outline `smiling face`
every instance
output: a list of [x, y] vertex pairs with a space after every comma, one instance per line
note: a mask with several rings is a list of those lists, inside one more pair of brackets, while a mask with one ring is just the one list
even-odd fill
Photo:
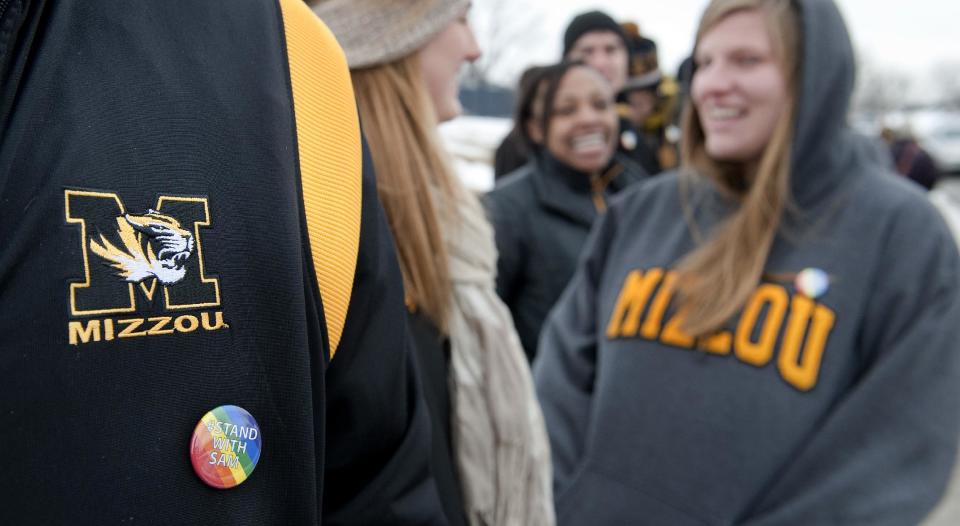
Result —
[[461, 67], [465, 62], [472, 62], [479, 58], [481, 53], [473, 33], [467, 22], [466, 11], [462, 16], [449, 24], [426, 44], [419, 52], [422, 75], [439, 122], [447, 121], [459, 115], [462, 110], [458, 97], [459, 89], [458, 75]]
[[705, 136], [706, 150], [710, 157], [719, 161], [754, 163], [758, 161], [768, 143], [789, 99], [788, 87], [781, 62], [773, 46], [764, 13], [757, 8], [735, 12], [725, 17], [705, 33], [698, 43], [694, 56], [697, 66], [692, 82], [691, 95]]
[[618, 124], [613, 92], [608, 82], [593, 69], [583, 66], [576, 66], [567, 71], [557, 86], [546, 136], [546, 147], [557, 160], [579, 171], [587, 173], [597, 173], [607, 165], [615, 152], [618, 129]]

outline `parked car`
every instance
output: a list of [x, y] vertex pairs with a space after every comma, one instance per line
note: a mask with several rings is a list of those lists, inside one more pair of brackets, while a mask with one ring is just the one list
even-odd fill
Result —
[[923, 140], [924, 145], [942, 172], [960, 176], [960, 115], [952, 121], [944, 123], [930, 132]]

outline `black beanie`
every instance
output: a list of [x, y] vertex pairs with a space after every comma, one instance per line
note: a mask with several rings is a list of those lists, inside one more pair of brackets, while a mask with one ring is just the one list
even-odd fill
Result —
[[565, 58], [576, 42], [580, 37], [587, 33], [597, 31], [610, 31], [618, 35], [623, 41], [628, 53], [630, 52], [630, 45], [624, 32], [620, 25], [615, 22], [609, 15], [600, 11], [590, 11], [576, 16], [569, 24], [564, 34], [563, 47], [563, 57]]

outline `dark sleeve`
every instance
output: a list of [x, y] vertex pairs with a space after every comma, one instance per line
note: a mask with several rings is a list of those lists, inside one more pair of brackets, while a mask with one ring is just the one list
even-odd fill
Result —
[[430, 466], [447, 519], [451, 526], [466, 525], [467, 521], [465, 515], [460, 482], [452, 450], [451, 429], [451, 401], [449, 383], [450, 348], [448, 339], [444, 337], [426, 315], [421, 312], [415, 312], [408, 315], [408, 326], [423, 392], [431, 422], [432, 439]]
[[508, 194], [496, 191], [488, 194], [484, 197], [483, 202], [489, 219], [494, 229], [496, 246], [498, 254], [496, 281], [496, 289], [498, 294], [507, 306], [513, 311], [514, 303], [522, 283], [522, 276], [524, 263], [527, 259], [527, 243], [525, 239], [526, 229], [522, 219], [523, 207], [516, 203], [511, 202]]
[[323, 492], [323, 524], [444, 524], [441, 506], [428, 467], [430, 444], [429, 420], [419, 388], [406, 321], [402, 281], [392, 238], [377, 196], [371, 161], [365, 146], [360, 244], [356, 274], [346, 321], [339, 347], [326, 372], [326, 460]]
[[595, 378], [597, 336], [597, 288], [602, 275], [603, 265], [614, 231], [614, 215], [611, 211], [597, 220], [583, 251], [577, 271], [558, 302], [544, 324], [534, 365], [534, 379], [550, 439], [554, 473], [554, 495], [560, 495], [572, 479], [583, 455], [585, 430], [590, 419], [590, 410]]
[[860, 344], [865, 363], [861, 376], [842, 398], [805, 447], [799, 451], [744, 523], [755, 525], [816, 524], [856, 524], [889, 525], [917, 524], [938, 501], [947, 483], [956, 451], [960, 417], [960, 307], [958, 255], [945, 227], [935, 213], [921, 209], [907, 212], [914, 220], [896, 217], [897, 223], [914, 227], [896, 227], [886, 246], [895, 248], [877, 256], [891, 264], [883, 266], [864, 318]]
[[[0, 1], [0, 6], [7, 8], [0, 8], [0, 134], [6, 131], [12, 107], [15, 102], [25, 70], [31, 58], [30, 51], [37, 37], [43, 19], [42, 15], [46, 2], [31, 0], [32, 1], [8, 2]], [[0, 177], [0, 183], [5, 182]]]

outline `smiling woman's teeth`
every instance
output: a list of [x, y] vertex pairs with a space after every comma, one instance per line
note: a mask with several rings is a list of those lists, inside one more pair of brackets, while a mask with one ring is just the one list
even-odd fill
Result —
[[602, 133], [595, 133], [593, 134], [583, 135], [573, 139], [572, 144], [574, 150], [593, 148], [604, 145], [604, 138]]
[[739, 117], [743, 114], [743, 110], [732, 108], [720, 108], [714, 107], [709, 109], [708, 114], [711, 119], [720, 120], [731, 119]]

